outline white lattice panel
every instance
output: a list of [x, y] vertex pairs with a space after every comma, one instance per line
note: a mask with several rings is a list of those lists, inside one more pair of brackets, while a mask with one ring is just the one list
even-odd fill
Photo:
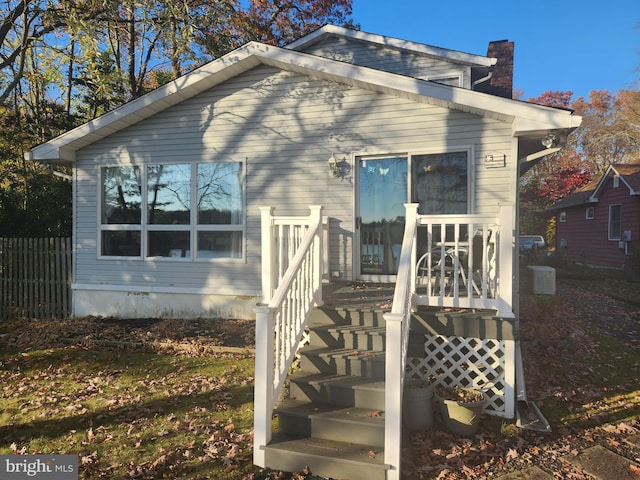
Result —
[[451, 385], [463, 387], [477, 387], [483, 390], [489, 398], [487, 413], [510, 418], [514, 416], [515, 396], [515, 341], [425, 335], [425, 357], [408, 357], [406, 373], [409, 379], [430, 379], [436, 385]]

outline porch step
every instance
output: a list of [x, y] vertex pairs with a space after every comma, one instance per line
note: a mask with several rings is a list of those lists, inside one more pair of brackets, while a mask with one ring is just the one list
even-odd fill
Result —
[[369, 409], [384, 410], [385, 392], [384, 380], [351, 376], [346, 376], [320, 373], [298, 372], [289, 376], [290, 384], [290, 399], [317, 403], [330, 403], [335, 405], [348, 407], [352, 406]]
[[364, 444], [340, 442], [318, 438], [302, 438], [292, 439], [288, 437], [281, 439], [276, 437], [268, 446], [264, 447], [267, 467], [294, 472], [302, 472], [307, 466], [312, 474], [328, 478], [346, 479], [386, 480], [386, 471], [391, 467], [383, 463], [384, 456], [381, 447]]
[[340, 441], [345, 439], [345, 432], [348, 432], [350, 442], [373, 445], [380, 448], [384, 446], [384, 419], [383, 412], [379, 410], [354, 407], [339, 407], [331, 404], [313, 403], [295, 400], [286, 400], [275, 410], [278, 417], [278, 429], [280, 433]]
[[324, 307], [319, 307], [312, 310], [310, 316], [310, 326], [313, 327], [324, 325], [356, 325], [378, 327], [384, 327], [386, 323], [383, 317], [385, 311], [374, 309], [347, 309]]
[[318, 346], [335, 347], [342, 347], [352, 349], [358, 349], [385, 350], [386, 327], [382, 326], [376, 326], [354, 325], [322, 325], [311, 328], [311, 344]]
[[289, 398], [281, 402], [276, 411], [278, 426], [273, 439], [264, 449], [267, 467], [300, 473], [307, 465], [313, 474], [328, 478], [385, 480], [389, 466], [383, 464], [384, 433], [386, 329], [382, 311], [337, 309], [324, 307], [312, 310], [309, 326], [310, 343], [299, 350], [300, 370], [289, 374]]
[[385, 355], [384, 351], [367, 350], [348, 348], [315, 348], [312, 346], [303, 347], [299, 352], [301, 355], [301, 370], [316, 373], [325, 372], [348, 376], [357, 376], [382, 379], [385, 374]]

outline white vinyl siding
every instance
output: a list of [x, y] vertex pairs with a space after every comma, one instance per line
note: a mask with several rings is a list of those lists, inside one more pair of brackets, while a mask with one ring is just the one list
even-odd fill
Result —
[[[473, 156], [470, 160], [474, 181], [470, 189], [474, 213], [498, 212], [499, 202], [512, 202], [515, 197], [516, 160], [511, 125], [465, 113], [363, 89], [316, 79], [263, 66], [253, 70], [79, 151], [77, 158], [76, 219], [76, 285], [110, 285], [122, 288], [190, 289], [202, 293], [231, 292], [236, 295], [260, 295], [260, 206], [274, 206], [276, 215], [308, 215], [308, 205], [322, 204], [330, 225], [330, 271], [340, 271], [343, 279], [351, 279], [354, 188], [350, 178], [344, 180], [328, 177], [327, 161], [331, 155], [352, 162], [356, 156], [398, 153], [416, 154], [472, 147]], [[171, 262], [148, 259], [100, 259], [97, 251], [99, 170], [101, 166], [219, 161], [242, 161], [245, 169], [245, 256], [242, 261], [221, 259], [215, 262]], [[507, 155], [506, 168], [485, 169], [482, 159], [489, 153]]]
[[472, 88], [469, 81], [470, 75], [470, 67], [430, 56], [364, 42], [352, 41], [337, 37], [333, 37], [319, 44], [314, 45], [305, 50], [305, 52], [344, 62], [355, 64], [417, 78], [430, 79], [459, 76], [461, 80], [460, 86], [467, 89]]

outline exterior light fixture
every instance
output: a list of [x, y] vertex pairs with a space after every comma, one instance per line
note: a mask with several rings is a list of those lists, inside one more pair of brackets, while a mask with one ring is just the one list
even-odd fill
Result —
[[341, 160], [337, 160], [333, 153], [332, 154], [327, 163], [329, 171], [329, 176], [332, 178], [338, 178], [343, 179], [350, 173], [351, 167], [349, 163], [347, 162], [346, 157]]
[[556, 135], [552, 133], [548, 133], [542, 140], [541, 142], [544, 147], [548, 149], [557, 146], [557, 139]]
[[329, 175], [331, 177], [337, 177], [338, 175], [338, 162], [334, 155], [332, 154], [328, 161]]

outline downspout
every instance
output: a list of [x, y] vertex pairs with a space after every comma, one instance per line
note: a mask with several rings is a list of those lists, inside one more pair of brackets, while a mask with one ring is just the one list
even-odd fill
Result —
[[471, 89], [475, 91], [476, 84], [477, 85], [483, 83], [491, 79], [493, 74], [491, 71], [490, 71], [487, 76], [479, 79], [473, 82], [472, 86], [473, 88]]

